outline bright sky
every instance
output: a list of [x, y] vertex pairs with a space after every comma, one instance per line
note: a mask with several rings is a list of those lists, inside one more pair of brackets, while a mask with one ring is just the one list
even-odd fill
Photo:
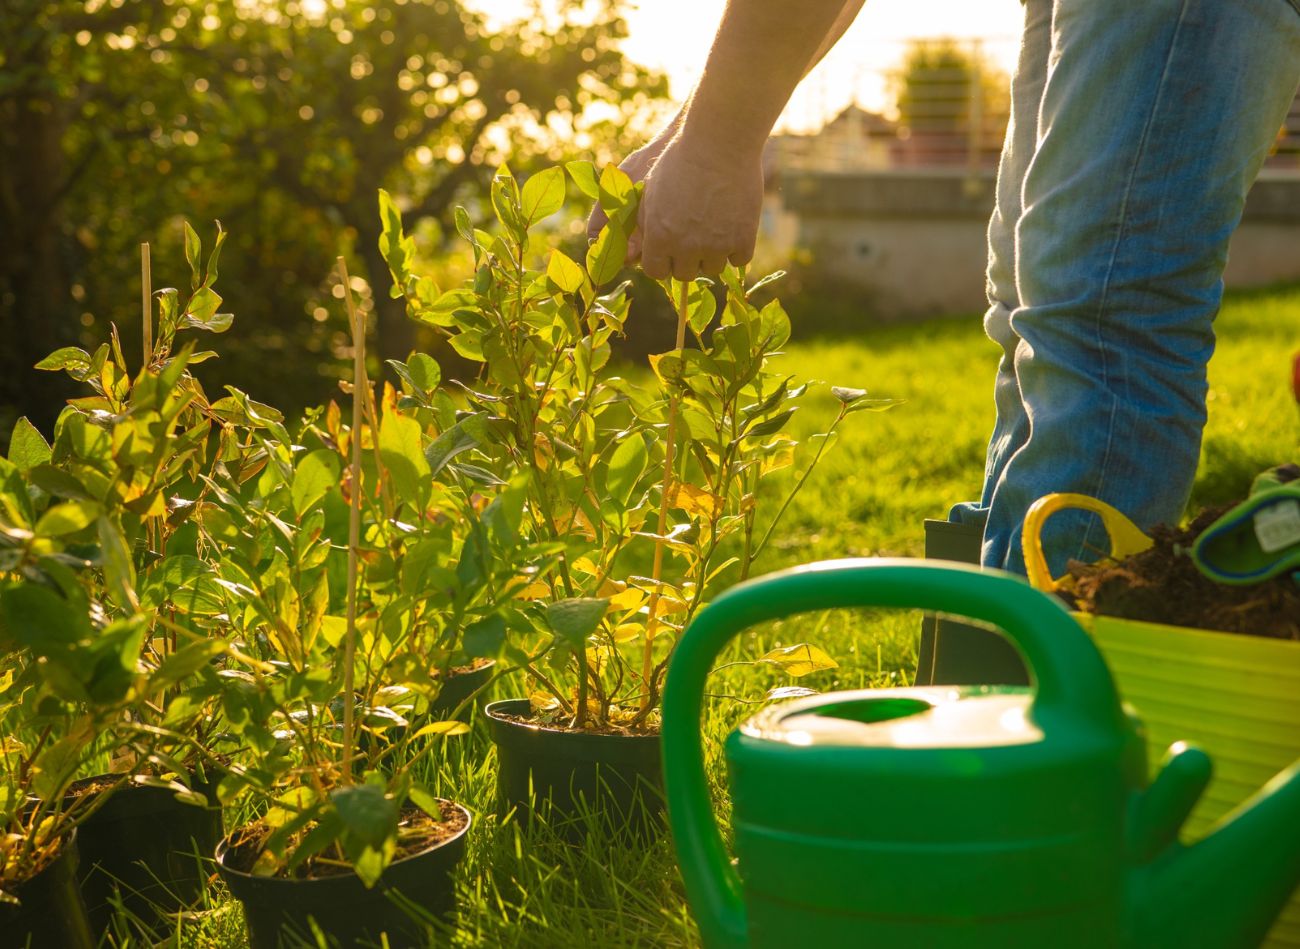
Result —
[[[868, 0], [857, 21], [826, 59], [797, 89], [779, 126], [788, 129], [809, 130], [854, 100], [867, 108], [882, 108], [887, 102], [884, 73], [900, 60], [906, 39], [944, 36], [979, 41], [988, 56], [1008, 71], [1013, 63], [1023, 14], [1020, 0]], [[635, 0], [628, 17], [630, 35], [623, 49], [632, 60], [664, 71], [670, 76], [672, 96], [680, 100], [687, 95], [700, 73], [727, 0]], [[522, 11], [523, 0], [470, 0], [470, 4], [492, 15], [508, 18]], [[789, 0], [792, 12], [798, 10], [798, 0]]]

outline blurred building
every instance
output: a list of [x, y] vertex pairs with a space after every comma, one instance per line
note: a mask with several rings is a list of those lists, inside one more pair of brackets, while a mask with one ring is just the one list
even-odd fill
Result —
[[[813, 134], [773, 136], [764, 157], [767, 187], [761, 229], [765, 260], [798, 260], [820, 290], [860, 302], [862, 309], [882, 319], [979, 312], [985, 305], [984, 282], [987, 224], [993, 205], [997, 157], [1006, 122], [1005, 101], [988, 75], [952, 65], [961, 60], [948, 45], [909, 55], [914, 78], [911, 100], [895, 119], [850, 105]], [[1247, 204], [1242, 223], [1232, 241], [1225, 279], [1230, 286], [1247, 287], [1300, 280], [1300, 112], [1299, 93]]]

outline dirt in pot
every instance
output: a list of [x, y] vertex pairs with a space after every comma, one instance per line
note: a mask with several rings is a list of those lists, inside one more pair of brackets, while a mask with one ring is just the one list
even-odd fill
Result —
[[[446, 801], [440, 801], [441, 820], [435, 819], [413, 804], [402, 808], [394, 862], [426, 851], [443, 841], [454, 837], [467, 825], [468, 817], [461, 809]], [[225, 863], [230, 869], [251, 874], [272, 828], [262, 820], [244, 826], [232, 833]], [[304, 862], [292, 875], [292, 879], [317, 879], [353, 874], [353, 868], [344, 861], [325, 857], [313, 857]]]
[[[494, 713], [500, 720], [543, 729], [547, 731], [572, 734], [598, 735], [632, 737], [651, 737], [660, 734], [659, 723], [655, 721], [624, 725], [613, 719], [603, 725], [590, 722], [581, 727], [574, 727], [570, 724], [571, 716], [565, 715], [557, 716], [544, 713], [539, 715], [527, 714]], [[628, 719], [633, 716], [629, 712]]]
[[1105, 560], [1089, 565], [1072, 560], [1068, 569], [1073, 589], [1061, 594], [1073, 608], [1083, 612], [1162, 624], [1284, 639], [1300, 639], [1300, 585], [1286, 573], [1259, 584], [1239, 586], [1217, 583], [1202, 575], [1188, 554], [1198, 536], [1228, 509], [1205, 510], [1184, 528], [1158, 526], [1151, 531], [1153, 548], [1120, 561]]

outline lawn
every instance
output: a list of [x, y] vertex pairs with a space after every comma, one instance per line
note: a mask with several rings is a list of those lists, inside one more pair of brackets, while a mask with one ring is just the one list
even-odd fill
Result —
[[[790, 372], [907, 401], [888, 413], [850, 416], [838, 443], [788, 513], [761, 566], [772, 569], [824, 558], [879, 555], [920, 556], [922, 518], [943, 516], [948, 506], [978, 493], [985, 437], [992, 422], [991, 383], [997, 350], [984, 337], [977, 317], [902, 327], [864, 328], [860, 334], [793, 344], [786, 358]], [[440, 944], [491, 947], [673, 947], [697, 945], [667, 835], [641, 850], [594, 837], [578, 848], [558, 844], [542, 827], [526, 831], [493, 813], [493, 763], [486, 734], [479, 729], [463, 737], [430, 779], [440, 793], [468, 804], [477, 819], [461, 875], [459, 924]], [[1221, 345], [1211, 369], [1210, 418], [1194, 502], [1210, 503], [1241, 494], [1259, 468], [1296, 456], [1300, 421], [1286, 387], [1290, 353], [1300, 348], [1300, 288], [1232, 298], [1219, 318]], [[736, 646], [734, 659], [757, 655], [776, 643], [813, 641], [837, 659], [839, 668], [800, 681], [819, 690], [907, 681], [915, 664], [916, 615], [871, 616], [819, 615], [756, 630]], [[723, 736], [762, 700], [765, 690], [791, 681], [769, 667], [737, 665], [716, 676], [707, 744], [715, 754], [712, 776], [720, 799], [724, 796], [724, 770], [716, 755]], [[235, 947], [244, 944], [240, 909], [214, 890], [212, 907], [178, 924], [176, 946]], [[825, 387], [793, 418], [791, 433], [805, 436], [835, 413], [835, 401]]]

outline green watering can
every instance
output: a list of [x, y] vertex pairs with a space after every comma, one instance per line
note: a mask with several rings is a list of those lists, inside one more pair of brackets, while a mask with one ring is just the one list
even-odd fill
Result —
[[[670, 664], [663, 701], [664, 774], [671, 825], [688, 898], [707, 949], [865, 946], [872, 949], [1176, 947], [1223, 949], [1256, 945], [1300, 878], [1300, 764], [1278, 776], [1206, 838], [1187, 848], [1177, 841], [1178, 831], [1210, 777], [1210, 760], [1199, 750], [1175, 744], [1158, 777], [1147, 787], [1144, 740], [1136, 722], [1122, 711], [1109, 671], [1089, 638], [1057, 601], [1008, 574], [915, 561], [847, 560], [810, 565], [742, 583], [719, 597], [686, 629]], [[706, 678], [717, 654], [733, 637], [752, 625], [808, 611], [849, 607], [923, 608], [988, 623], [1005, 630], [1029, 667], [1034, 687], [909, 687], [826, 694], [772, 706], [747, 720], [727, 741], [737, 868], [730, 860], [711, 810], [700, 728]]]

